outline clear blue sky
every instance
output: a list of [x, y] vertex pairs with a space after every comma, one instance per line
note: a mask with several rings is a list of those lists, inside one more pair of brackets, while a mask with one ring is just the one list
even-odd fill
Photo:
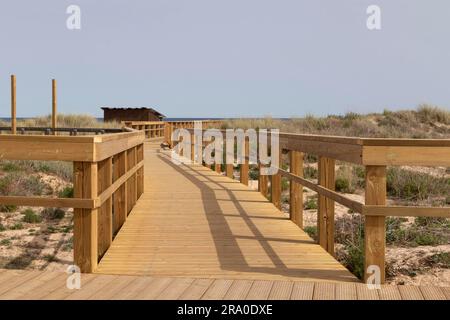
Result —
[[[49, 114], [51, 104], [51, 78], [57, 78], [59, 86], [59, 111], [66, 113], [88, 113], [101, 117], [100, 106], [152, 106], [171, 117], [300, 116], [309, 113], [318, 114], [381, 111], [385, 109], [411, 108], [425, 102], [450, 108], [450, 1], [446, 0], [327, 0], [148, 0], [47, 0], [33, 1], [15, 0], [0, 2], [0, 116], [7, 117], [10, 111], [10, 73], [17, 74], [18, 117]], [[369, 31], [366, 27], [366, 7], [375, 3], [382, 8], [382, 31]], [[82, 30], [71, 31], [66, 28], [66, 7], [71, 4], [80, 5]]]

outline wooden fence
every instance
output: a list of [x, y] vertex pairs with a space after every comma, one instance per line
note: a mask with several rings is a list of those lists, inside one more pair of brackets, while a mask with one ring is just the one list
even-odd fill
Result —
[[[290, 205], [290, 219], [303, 229], [303, 186], [318, 193], [318, 243], [331, 254], [334, 255], [334, 245], [335, 223], [334, 214], [336, 202], [352, 210], [365, 216], [364, 232], [365, 282], [371, 274], [368, 270], [368, 266], [379, 266], [381, 282], [385, 282], [385, 255], [386, 241], [385, 220], [387, 216], [443, 217], [450, 218], [450, 207], [386, 206], [386, 180], [387, 166], [443, 166], [450, 167], [450, 139], [435, 140], [427, 139], [376, 139], [279, 133], [280, 155], [278, 173], [272, 176], [259, 175], [259, 191], [273, 203], [277, 208], [281, 209], [281, 194], [282, 176], [290, 181], [289, 201]], [[335, 171], [336, 161], [340, 161], [365, 166], [365, 202], [361, 203], [335, 191]], [[305, 154], [318, 156], [318, 183], [305, 179], [303, 163]], [[245, 138], [245, 163], [240, 165], [240, 183], [249, 184], [249, 141]], [[225, 164], [225, 175], [234, 178], [234, 164]], [[288, 153], [289, 170], [283, 170], [283, 153]], [[194, 136], [191, 131], [191, 160], [194, 160], [194, 151], [195, 145]], [[222, 166], [216, 163], [211, 168], [220, 173]], [[259, 172], [262, 166], [258, 163]]]
[[135, 131], [129, 132], [92, 136], [54, 136], [32, 135], [0, 135], [0, 154], [2, 159], [9, 160], [23, 160], [66, 161], [73, 162], [73, 172], [74, 198], [60, 198], [17, 196], [0, 196], [0, 204], [8, 205], [74, 208], [74, 263], [79, 266], [82, 272], [91, 272], [95, 270], [99, 260], [109, 247], [115, 234], [120, 229], [137, 200], [143, 192], [144, 184], [144, 169], [143, 165], [144, 151], [144, 132]]

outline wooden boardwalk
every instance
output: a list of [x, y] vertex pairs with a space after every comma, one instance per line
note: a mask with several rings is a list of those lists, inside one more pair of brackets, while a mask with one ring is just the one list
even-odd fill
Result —
[[158, 143], [145, 143], [145, 185], [144, 192], [106, 253], [99, 263], [96, 272], [102, 274], [158, 276], [171, 277], [206, 278], [258, 280], [290, 280], [356, 282], [356, 278], [321, 247], [313, 242], [310, 238], [271, 203], [259, 193], [240, 183], [218, 174], [200, 165], [187, 166], [173, 164], [168, 151], [160, 151]]
[[126, 299], [147, 300], [153, 299], [162, 300], [195, 300], [199, 299], [250, 300], [446, 300], [450, 300], [450, 288], [383, 285], [380, 290], [370, 290], [363, 283], [347, 283], [286, 281], [245, 280], [159, 277], [82, 274], [81, 279], [81, 289], [68, 289], [66, 285], [67, 274], [60, 272], [24, 271], [14, 270], [0, 270], [0, 300], [23, 300], [27, 299], [40, 300], [94, 300], [98, 299], [107, 300], [122, 300]]

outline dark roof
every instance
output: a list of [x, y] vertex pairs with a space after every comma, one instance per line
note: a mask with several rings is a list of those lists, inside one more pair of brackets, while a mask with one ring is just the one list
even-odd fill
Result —
[[101, 109], [106, 110], [148, 110], [157, 115], [160, 117], [166, 117], [166, 116], [152, 108], [146, 107], [101, 107]]

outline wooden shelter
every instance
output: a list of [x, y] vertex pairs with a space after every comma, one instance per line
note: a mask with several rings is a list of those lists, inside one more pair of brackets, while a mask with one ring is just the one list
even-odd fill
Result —
[[161, 121], [165, 116], [152, 108], [144, 107], [135, 108], [131, 107], [102, 107], [104, 114], [104, 121], [120, 121], [118, 122], [125, 121]]

